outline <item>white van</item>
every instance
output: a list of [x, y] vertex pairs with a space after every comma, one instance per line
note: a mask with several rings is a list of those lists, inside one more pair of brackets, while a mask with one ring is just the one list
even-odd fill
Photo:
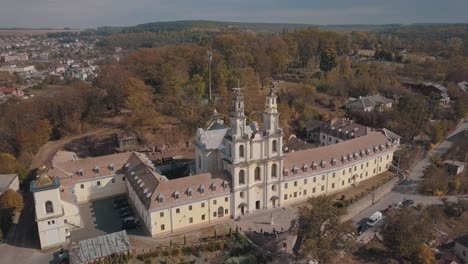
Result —
[[383, 216], [381, 212], [379, 211], [376, 212], [370, 216], [367, 222], [367, 225], [370, 226], [375, 226], [378, 222], [382, 220]]

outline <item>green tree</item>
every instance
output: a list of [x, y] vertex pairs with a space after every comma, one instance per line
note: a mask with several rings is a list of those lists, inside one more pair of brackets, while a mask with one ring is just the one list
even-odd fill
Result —
[[351, 251], [354, 247], [354, 237], [352, 234], [350, 225], [342, 224], [340, 220], [346, 213], [346, 209], [335, 207], [331, 198], [324, 196], [309, 199], [308, 206], [299, 208], [299, 232], [304, 238], [304, 242], [300, 252], [306, 257], [312, 257], [316, 259], [321, 263], [335, 263], [338, 252], [344, 251], [346, 252]]
[[337, 54], [335, 49], [331, 48], [327, 48], [321, 53], [320, 62], [320, 69], [324, 72], [326, 73], [331, 71], [332, 70], [337, 66], [338, 62]]
[[427, 214], [417, 216], [411, 208], [403, 208], [395, 213], [394, 215], [389, 216], [387, 222], [388, 224], [386, 228], [383, 232], [384, 238], [384, 242], [393, 252], [397, 257], [409, 259], [415, 257], [418, 253], [423, 245], [432, 237], [430, 219]]

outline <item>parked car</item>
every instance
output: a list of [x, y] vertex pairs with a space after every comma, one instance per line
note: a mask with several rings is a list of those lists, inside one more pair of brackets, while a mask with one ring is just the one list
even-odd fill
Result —
[[404, 201], [403, 199], [402, 205], [406, 207], [411, 206], [413, 206], [415, 202], [414, 201], [414, 200], [409, 199], [405, 199]]
[[370, 216], [367, 222], [367, 225], [371, 227], [376, 225], [376, 224], [382, 220], [383, 216], [381, 212], [379, 211], [376, 212]]
[[358, 236], [365, 232], [368, 228], [368, 225], [366, 224], [362, 224], [358, 227], [357, 232], [357, 234]]
[[137, 228], [139, 225], [139, 220], [133, 217], [126, 217], [122, 222], [122, 229], [130, 229]]

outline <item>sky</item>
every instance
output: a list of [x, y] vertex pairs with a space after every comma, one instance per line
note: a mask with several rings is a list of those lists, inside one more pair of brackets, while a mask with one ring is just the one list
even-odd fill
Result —
[[150, 22], [184, 20], [213, 20], [220, 21], [253, 22], [296, 23], [327, 25], [346, 24], [381, 24], [398, 23], [402, 24], [421, 23], [468, 23], [468, 0], [0, 0], [0, 28], [18, 27], [35, 28], [45, 27], [52, 28], [70, 27], [75, 28], [94, 28], [100, 26], [127, 26]]

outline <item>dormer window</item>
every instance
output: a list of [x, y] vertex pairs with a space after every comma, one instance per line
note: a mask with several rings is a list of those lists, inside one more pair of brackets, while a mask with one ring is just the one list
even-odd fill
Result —
[[312, 169], [315, 170], [316, 170], [318, 165], [316, 164], [318, 163], [312, 162]]
[[378, 147], [376, 146], [374, 146], [374, 152], [377, 152], [378, 151]]
[[348, 160], [352, 161], [351, 160], [353, 159], [353, 155], [349, 154], [348, 155]]
[[288, 169], [284, 169], [283, 171], [283, 175], [285, 176], [289, 176], [288, 175], [289, 170]]
[[342, 159], [343, 164], [344, 163], [347, 161], [347, 157], [346, 156], [342, 156], [341, 161]]
[[199, 190], [201, 194], [204, 194], [205, 190], [205, 186], [203, 185], [201, 185], [199, 189]]
[[211, 189], [212, 191], [216, 191], [216, 186], [213, 182], [211, 185]]
[[223, 189], [224, 188], [227, 188], [228, 186], [228, 182], [224, 180], [222, 184]]
[[187, 192], [187, 196], [191, 197], [192, 195], [192, 189], [190, 188], [188, 188]]
[[79, 169], [77, 172], [77, 175], [81, 177], [82, 175], [83, 177], [83, 169]]
[[296, 166], [294, 166], [292, 170], [295, 175], [298, 171], [298, 167]]
[[356, 159], [359, 158], [359, 154], [355, 152], [354, 155], [355, 160]]
[[309, 167], [307, 164], [303, 164], [302, 168], [305, 173]]
[[326, 164], [326, 163], [327, 162], [322, 160], [320, 164], [321, 167], [324, 168], [325, 168]]
[[114, 169], [114, 164], [111, 163], [111, 165], [110, 163], [108, 167], [110, 171], [113, 171]]
[[369, 155], [371, 150], [369, 148], [367, 149], [366, 150], [366, 155]]
[[164, 202], [164, 195], [163, 194], [159, 194], [157, 198], [157, 201], [160, 203]]
[[99, 168], [97, 165], [94, 169], [94, 171], [97, 175], [99, 172]]
[[332, 166], [335, 166], [337, 162], [337, 160], [333, 158], [331, 161]]
[[178, 191], [175, 191], [173, 195], [175, 199], [179, 199], [179, 195], [180, 195]]

